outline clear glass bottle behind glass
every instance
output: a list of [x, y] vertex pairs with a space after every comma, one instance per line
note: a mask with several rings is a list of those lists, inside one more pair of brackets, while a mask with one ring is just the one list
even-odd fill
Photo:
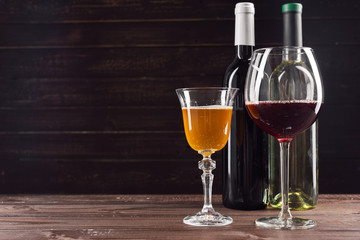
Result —
[[[316, 121], [309, 129], [295, 137], [290, 145], [289, 180], [289, 205], [291, 210], [306, 210], [316, 207], [318, 198], [318, 124]], [[282, 5], [284, 33], [284, 46], [297, 46], [302, 47], [302, 23], [301, 19], [302, 5], [298, 3], [289, 3]], [[269, 202], [272, 207], [281, 208], [280, 179], [280, 163], [279, 142], [274, 138], [269, 135]], [[299, 64], [295, 61], [287, 62], [284, 58], [284, 65], [294, 64]]]

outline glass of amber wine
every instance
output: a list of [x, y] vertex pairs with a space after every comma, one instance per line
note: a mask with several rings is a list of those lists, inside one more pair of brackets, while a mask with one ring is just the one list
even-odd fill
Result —
[[198, 162], [199, 169], [203, 170], [202, 179], [204, 195], [204, 204], [202, 210], [196, 214], [185, 217], [182, 221], [186, 224], [196, 226], [219, 226], [231, 224], [233, 220], [231, 217], [225, 216], [215, 211], [212, 205], [212, 185], [214, 176], [212, 172], [216, 167], [216, 162], [210, 158], [214, 152], [221, 150], [226, 145], [229, 134], [231, 121], [233, 100], [238, 89], [234, 88], [214, 87], [205, 87], [203, 88], [184, 88], [176, 90], [182, 109], [183, 120], [186, 138], [190, 147], [203, 156], [202, 160]]

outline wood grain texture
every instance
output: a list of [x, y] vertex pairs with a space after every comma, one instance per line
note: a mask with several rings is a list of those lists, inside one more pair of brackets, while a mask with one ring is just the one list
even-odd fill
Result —
[[[54, 0], [36, 0], [25, 4], [20, 0], [3, 2], [0, 14], [0, 21], [7, 23], [34, 23], [51, 22], [55, 23], [59, 22], [108, 21], [125, 21], [143, 19], [151, 21], [161, 21], [161, 19], [188, 19], [190, 18], [203, 19], [233, 18], [233, 9], [236, 1], [231, 0], [217, 1], [219, 0], [204, 1], [198, 0], [187, 2], [181, 0], [169, 1], [165, 0], [153, 1], [135, 0], [131, 1], [121, 0], [94, 1], [88, 0], [78, 0], [62, 2]], [[323, 1], [301, 0], [300, 2], [305, 5], [304, 18], [313, 18], [348, 19], [359, 18], [358, 12], [359, 2], [356, 0], [338, 1]], [[281, 12], [279, 9], [283, 2], [254, 0], [256, 8], [256, 16], [260, 18], [281, 18]]]
[[29, 109], [29, 107], [33, 108], [54, 107], [62, 108], [81, 107], [85, 108], [94, 107], [116, 108], [117, 107], [165, 107], [180, 108], [176, 94], [174, 89], [191, 85], [200, 86], [218, 86], [222, 76], [198, 76], [175, 76], [153, 77], [148, 76], [138, 77], [75, 77], [61, 78], [57, 77], [45, 78], [36, 77], [34, 78], [4, 78], [0, 80], [2, 93], [0, 100], [3, 108]]
[[[200, 46], [215, 45], [224, 47], [233, 45], [233, 39], [234, 19], [205, 19], [201, 21], [195, 19], [187, 21], [164, 21], [155, 23], [146, 21], [130, 22], [106, 22], [62, 23], [24, 24], [20, 23], [12, 24], [10, 29], [8, 24], [0, 23], [0, 32], [8, 37], [0, 39], [0, 45], [2, 49], [9, 48], [15, 49], [30, 48], [39, 48], [43, 49], [58, 48], [65, 48], [88, 47], [95, 48], [128, 47], [165, 46], [175, 47], [184, 46]], [[360, 19], [305, 19], [303, 25], [304, 39], [304, 43], [310, 43], [314, 46], [325, 45], [359, 44], [360, 34], [357, 30], [348, 35], [347, 25], [360, 25]], [[269, 29], [283, 24], [281, 19], [256, 19], [256, 33], [257, 45], [281, 45], [282, 39], [282, 35], [281, 28], [273, 28], [273, 34], [268, 35]]]
[[[145, 77], [114, 77], [92, 78], [77, 77], [61, 78], [14, 78], [12, 77], [0, 79], [0, 90], [2, 93], [0, 97], [1, 106], [0, 110], [14, 109], [25, 110], [36, 109], [48, 107], [66, 108], [70, 110], [75, 107], [82, 107], [85, 109], [91, 107], [108, 107], [109, 109], [119, 107], [165, 107], [178, 108], [178, 100], [175, 93], [175, 89], [186, 86], [218, 86], [222, 76], [218, 75], [206, 76], [193, 76]], [[357, 92], [358, 75], [346, 73], [340, 74], [340, 70], [335, 70], [331, 73], [324, 73], [325, 91], [325, 100], [324, 109], [335, 107], [342, 107], [346, 109], [353, 106], [358, 106], [360, 102]]]
[[[158, 160], [160, 159], [147, 159], [143, 161], [135, 159], [103, 158], [100, 160], [97, 158], [81, 160], [77, 159], [73, 161], [66, 159], [46, 159], [42, 158], [32, 159], [14, 160], [2, 168], [0, 177], [1, 181], [1, 193], [19, 193], [40, 194], [44, 192], [55, 193], [63, 193], [76, 194], [80, 192], [84, 194], [104, 194], [108, 193], [117, 194], [140, 194], [144, 193], [153, 194], [174, 194], [178, 192], [196, 193], [201, 191], [201, 172], [197, 167], [197, 160], [200, 160], [199, 156], [192, 156], [187, 159], [182, 160], [174, 159]], [[214, 192], [221, 193], [221, 163], [215, 171]], [[27, 181], [23, 181], [23, 176], [27, 176]], [[9, 178], [12, 182], [11, 186], [8, 184]], [[81, 168], [81, 174], [78, 173]]]
[[[69, 240], [74, 239], [221, 239], [324, 239], [328, 240], [337, 239], [357, 239], [360, 235], [359, 195], [320, 195], [319, 204], [315, 209], [307, 211], [297, 211], [292, 214], [313, 219], [318, 223], [315, 228], [308, 230], [287, 231], [262, 229], [255, 226], [254, 220], [259, 217], [276, 215], [278, 210], [237, 211], [224, 208], [220, 204], [221, 196], [214, 195], [214, 206], [219, 212], [231, 216], [234, 220], [233, 224], [222, 227], [193, 227], [183, 224], [182, 220], [186, 215], [194, 213], [200, 210], [203, 200], [201, 195], [60, 195], [2, 195], [0, 199], [2, 203], [0, 210], [0, 238], [9, 240], [18, 239], [38, 240], [49, 239]], [[337, 207], [341, 201], [341, 208]]]
[[[88, 78], [95, 77], [99, 79], [110, 77], [141, 77], [145, 76], [156, 77], [197, 76], [210, 76], [215, 75], [221, 77], [224, 69], [233, 58], [233, 47], [210, 47], [179, 47], [178, 48], [166, 47], [160, 48], [156, 47], [134, 48], [112, 48], [100, 49], [96, 48], [54, 49], [7, 49], [0, 50], [0, 60], [3, 64], [0, 66], [0, 70], [2, 74], [2, 79], [25, 78], [32, 78], [36, 77], [43, 78], [53, 78], [57, 77], [64, 78], [70, 77], [79, 78]], [[351, 45], [340, 45], [338, 46], [319, 46], [315, 48], [317, 54], [321, 69], [326, 69], [325, 74], [337, 74], [340, 72], [353, 73], [353, 71], [358, 71], [360, 67], [357, 63], [357, 57], [360, 53], [360, 47], [354, 47]], [[340, 58], [334, 56], [347, 56], [347, 62]]]

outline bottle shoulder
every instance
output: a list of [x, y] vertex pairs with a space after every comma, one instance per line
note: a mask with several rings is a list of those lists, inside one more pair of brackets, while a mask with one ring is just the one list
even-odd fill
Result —
[[232, 87], [243, 88], [244, 84], [245, 84], [245, 80], [249, 64], [249, 60], [239, 59], [240, 58], [235, 58], [232, 62], [227, 68], [225, 72], [224, 77], [223, 85], [227, 87]]

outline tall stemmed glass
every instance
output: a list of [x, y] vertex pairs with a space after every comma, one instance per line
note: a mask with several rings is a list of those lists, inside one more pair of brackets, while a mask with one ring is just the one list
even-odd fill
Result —
[[265, 48], [254, 51], [250, 64], [246, 81], [245, 90], [245, 102], [247, 109], [253, 120], [258, 126], [278, 140], [280, 144], [281, 189], [282, 207], [280, 214], [276, 217], [269, 217], [261, 218], [256, 220], [256, 225], [263, 227], [277, 229], [305, 229], [313, 227], [316, 225], [315, 221], [301, 218], [293, 217], [290, 212], [288, 203], [289, 183], [289, 148], [291, 140], [297, 135], [308, 128], [316, 120], [324, 99], [322, 82], [318, 66], [312, 49], [304, 47], [279, 47], [277, 48]]
[[181, 105], [185, 132], [188, 143], [193, 149], [203, 156], [202, 160], [198, 162], [199, 169], [203, 170], [202, 179], [204, 195], [204, 204], [202, 210], [196, 214], [184, 218], [183, 222], [190, 225], [199, 226], [217, 226], [226, 225], [232, 223], [232, 218], [221, 214], [215, 211], [212, 205], [212, 187], [214, 175], [212, 173], [216, 166], [215, 161], [211, 159], [211, 155], [215, 152], [220, 150], [226, 145], [229, 134], [231, 121], [232, 111], [233, 99], [238, 89], [233, 88], [211, 87], [205, 88], [191, 88], [175, 89]]

